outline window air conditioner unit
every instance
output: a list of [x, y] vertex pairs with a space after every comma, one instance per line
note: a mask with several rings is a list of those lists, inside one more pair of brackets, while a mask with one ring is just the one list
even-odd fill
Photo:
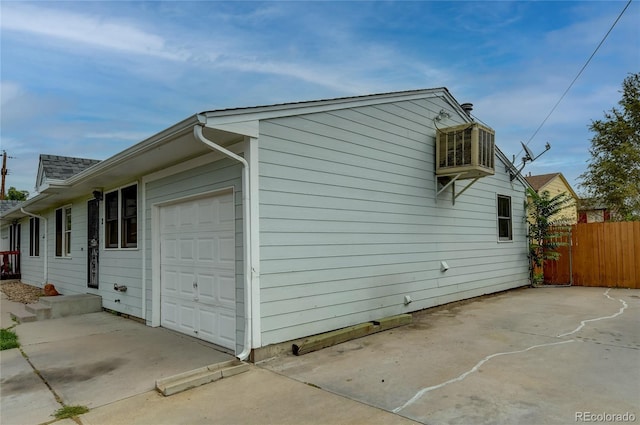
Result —
[[436, 176], [450, 176], [461, 175], [456, 179], [473, 179], [495, 174], [495, 134], [494, 130], [477, 123], [470, 123], [437, 130], [436, 145]]

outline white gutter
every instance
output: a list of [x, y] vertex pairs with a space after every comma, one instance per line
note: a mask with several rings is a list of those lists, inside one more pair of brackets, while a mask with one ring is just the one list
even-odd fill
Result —
[[47, 227], [48, 220], [44, 217], [27, 211], [21, 207], [20, 209], [22, 213], [32, 217], [37, 218], [44, 221], [44, 253], [43, 268], [44, 266], [43, 275], [44, 280], [43, 285], [48, 284], [48, 238], [47, 240], [48, 232], [47, 234], [48, 226]]
[[242, 157], [218, 145], [204, 137], [203, 132], [203, 128], [206, 122], [206, 118], [203, 114], [198, 116], [199, 123], [194, 126], [194, 134], [195, 138], [203, 143], [211, 149], [241, 163], [243, 168], [242, 173], [243, 223], [243, 253], [244, 275], [244, 300], [245, 310], [244, 319], [245, 323], [244, 328], [244, 335], [245, 335], [243, 351], [236, 356], [239, 360], [245, 360], [249, 357], [252, 347], [252, 283], [251, 276], [252, 272], [251, 267], [251, 234], [249, 172], [249, 166], [247, 161]]

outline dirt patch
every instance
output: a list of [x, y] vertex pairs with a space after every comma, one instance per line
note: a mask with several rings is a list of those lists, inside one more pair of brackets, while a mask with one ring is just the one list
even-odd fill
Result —
[[36, 303], [43, 294], [43, 289], [23, 283], [17, 280], [10, 280], [0, 283], [0, 291], [4, 293], [9, 300], [27, 304], [32, 303]]

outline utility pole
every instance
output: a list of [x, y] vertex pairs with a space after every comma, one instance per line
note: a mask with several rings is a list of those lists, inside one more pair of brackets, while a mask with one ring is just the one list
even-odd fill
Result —
[[5, 150], [3, 150], [3, 157], [1, 173], [1, 183], [0, 196], [0, 200], [5, 200], [5, 183], [7, 172], [7, 165], [6, 167], [7, 159], [7, 154]]

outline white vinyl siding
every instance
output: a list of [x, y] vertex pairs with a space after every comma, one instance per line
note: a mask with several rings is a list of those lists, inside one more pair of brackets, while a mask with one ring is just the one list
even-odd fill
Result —
[[[432, 118], [442, 109], [449, 110], [449, 106], [441, 99], [428, 99], [276, 119], [260, 123], [260, 156], [261, 317], [263, 345], [289, 340], [391, 315], [418, 310], [447, 302], [527, 284], [526, 244], [523, 220], [514, 219], [513, 237], [520, 244], [501, 245], [497, 243], [496, 193], [506, 193], [513, 198], [513, 217], [524, 218], [524, 189], [519, 182], [511, 183], [501, 163], [496, 164], [496, 176], [481, 179], [452, 204], [450, 189], [435, 199], [434, 156], [435, 131]], [[440, 272], [440, 261], [446, 261], [451, 268], [446, 272]], [[404, 306], [404, 295], [410, 295], [414, 302]], [[459, 181], [455, 186], [459, 190], [471, 181]], [[461, 124], [449, 119], [446, 125]]]
[[[40, 220], [40, 226], [39, 230], [40, 234], [40, 256], [33, 256], [29, 255], [31, 238], [30, 232], [22, 232], [20, 245], [21, 247], [21, 256], [20, 260], [21, 281], [28, 284], [39, 287], [43, 287], [44, 273], [44, 244], [47, 240], [43, 238], [45, 229], [42, 220]], [[30, 228], [30, 218], [25, 218], [21, 220], [22, 228]]]

